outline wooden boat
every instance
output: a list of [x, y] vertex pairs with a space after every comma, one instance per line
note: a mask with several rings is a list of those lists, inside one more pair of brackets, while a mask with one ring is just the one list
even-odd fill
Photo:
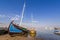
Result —
[[18, 24], [14, 24], [13, 21], [12, 21], [9, 26], [8, 31], [8, 33], [12, 36], [17, 36], [15, 35], [22, 36], [28, 36], [29, 29], [28, 31], [27, 29], [17, 25]]

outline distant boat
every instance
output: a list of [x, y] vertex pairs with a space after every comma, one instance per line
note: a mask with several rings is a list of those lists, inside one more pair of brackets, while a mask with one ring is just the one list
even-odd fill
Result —
[[2, 26], [2, 23], [0, 23], [0, 35], [4, 35], [8, 33], [7, 29], [6, 31], [7, 28]]
[[59, 35], [60, 35], [60, 28], [54, 28], [54, 34]]
[[13, 21], [12, 21], [9, 26], [8, 31], [11, 36], [15, 35], [13, 36], [18, 35], [23, 35], [27, 36], [29, 31], [28, 29], [27, 31], [27, 29], [17, 25], [18, 24], [13, 23]]
[[0, 35], [3, 35], [8, 34], [8, 31], [4, 30], [0, 30]]

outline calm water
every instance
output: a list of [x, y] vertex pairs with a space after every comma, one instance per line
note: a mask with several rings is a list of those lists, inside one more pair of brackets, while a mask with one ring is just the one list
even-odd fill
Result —
[[60, 35], [57, 35], [52, 32], [42, 32], [38, 31], [37, 34], [38, 39], [39, 38], [43, 38], [45, 40], [60, 40]]

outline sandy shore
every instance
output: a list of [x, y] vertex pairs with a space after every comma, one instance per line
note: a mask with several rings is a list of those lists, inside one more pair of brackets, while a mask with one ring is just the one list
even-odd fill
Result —
[[24, 37], [18, 36], [12, 37], [8, 34], [4, 35], [0, 35], [0, 40], [43, 40], [40, 38], [32, 38]]

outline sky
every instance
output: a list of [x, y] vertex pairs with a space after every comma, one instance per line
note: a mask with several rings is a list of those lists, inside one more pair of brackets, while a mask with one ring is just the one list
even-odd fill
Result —
[[32, 22], [31, 17], [31, 13], [33, 16], [33, 21], [37, 21], [33, 23], [36, 23], [40, 24], [43, 25], [47, 24], [45, 25], [53, 24], [51, 25], [55, 24], [58, 25], [56, 24], [60, 25], [60, 0], [0, 0], [0, 22], [3, 23], [7, 23], [14, 19], [15, 20], [19, 22], [20, 22], [21, 17], [22, 13], [22, 11], [24, 3], [25, 3], [26, 7], [25, 8], [23, 20], [23, 23], [31, 23]]

